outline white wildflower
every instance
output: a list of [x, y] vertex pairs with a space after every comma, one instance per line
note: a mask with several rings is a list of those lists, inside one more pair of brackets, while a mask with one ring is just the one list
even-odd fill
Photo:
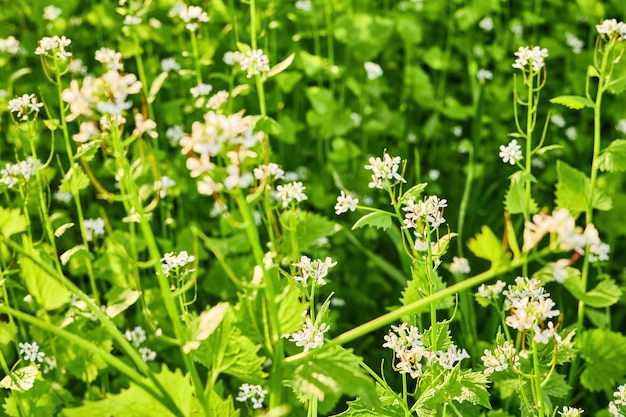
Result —
[[471, 270], [468, 259], [461, 257], [454, 256], [449, 268], [453, 274], [469, 274]]
[[245, 383], [240, 386], [238, 395], [235, 399], [240, 402], [244, 402], [250, 400], [254, 409], [258, 409], [263, 407], [263, 402], [268, 392], [263, 389], [261, 385], [253, 385]]
[[339, 214], [345, 213], [349, 211], [354, 212], [359, 201], [358, 198], [355, 198], [350, 195], [347, 195], [342, 189], [340, 196], [337, 197], [337, 202], [335, 206], [335, 211], [336, 215], [341, 215]]
[[330, 328], [326, 323], [322, 323], [318, 328], [313, 324], [310, 317], [307, 317], [303, 328], [297, 332], [292, 334], [289, 340], [296, 343], [296, 346], [303, 347], [305, 352], [323, 346], [324, 342], [324, 335]]
[[500, 148], [499, 156], [503, 161], [504, 163], [508, 163], [514, 165], [523, 158], [520, 145], [518, 145], [517, 140], [513, 139], [507, 146], [501, 145]]
[[371, 80], [377, 79], [383, 75], [383, 71], [381, 67], [377, 63], [371, 62], [370, 63], [369, 61], [364, 63], [364, 68], [366, 72], [367, 78]]

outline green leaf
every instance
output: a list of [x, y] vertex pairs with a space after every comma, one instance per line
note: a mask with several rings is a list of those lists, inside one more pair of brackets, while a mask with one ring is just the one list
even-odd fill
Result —
[[367, 214], [358, 219], [352, 227], [352, 230], [366, 226], [372, 226], [384, 230], [388, 229], [392, 224], [392, 218], [393, 214], [386, 212], [373, 212]]
[[558, 104], [562, 105], [571, 109], [578, 110], [585, 108], [585, 107], [592, 108], [594, 107], [594, 103], [590, 100], [585, 97], [580, 96], [566, 95], [551, 98], [550, 102], [554, 104]]
[[578, 342], [580, 355], [585, 361], [585, 367], [581, 375], [580, 380], [583, 386], [591, 391], [607, 391], [614, 390], [617, 385], [626, 377], [626, 362], [624, 359], [626, 356], [626, 337], [619, 333], [604, 329], [593, 329], [580, 334], [578, 338]]
[[505, 209], [512, 214], [523, 214], [521, 213], [534, 214], [540, 209], [534, 199], [526, 194], [526, 184], [533, 181], [533, 178], [526, 179], [522, 179], [522, 172], [518, 171], [517, 173], [511, 176], [511, 181], [510, 186], [505, 196]]
[[334, 35], [336, 40], [341, 43], [348, 45], [351, 52], [360, 62], [363, 62], [374, 59], [385, 47], [394, 30], [394, 21], [380, 14], [354, 13], [356, 14], [344, 14], [338, 18], [334, 23]]
[[20, 208], [8, 208], [0, 207], [0, 234], [7, 238], [15, 234], [20, 233], [26, 231], [27, 225], [26, 219], [21, 213]]
[[325, 115], [334, 112], [337, 107], [332, 91], [327, 89], [322, 88], [315, 86], [309, 87], [305, 90], [305, 94], [309, 101], [315, 112], [321, 115]]
[[24, 391], [12, 391], [11, 395], [6, 398], [3, 407], [7, 417], [20, 417], [25, 415], [31, 417], [47, 417], [57, 415], [59, 409], [62, 404], [62, 400], [58, 391], [64, 390], [59, 386], [56, 387], [44, 380], [37, 379], [31, 389]]
[[186, 343], [183, 347], [183, 352], [188, 353], [192, 350], [197, 349], [200, 344], [200, 342], [206, 339], [215, 332], [215, 331], [222, 322], [231, 305], [225, 302], [221, 302], [207, 310], [203, 311], [199, 316], [191, 322], [190, 326], [193, 330], [191, 340]]
[[598, 188], [594, 190], [593, 201], [591, 195], [591, 187], [590, 180], [581, 172], [558, 159], [557, 164], [557, 173], [558, 181], [556, 187], [556, 203], [558, 208], [567, 208], [575, 219], [579, 214], [586, 211], [589, 207], [589, 202], [592, 202], [592, 207], [599, 210], [610, 210], [612, 207], [611, 197]]
[[508, 262], [508, 256], [504, 251], [501, 243], [489, 227], [485, 225], [481, 228], [481, 233], [468, 240], [467, 245], [470, 250], [475, 255], [480, 258], [485, 259], [491, 262], [492, 268], [503, 263]]
[[[373, 406], [364, 402], [361, 398], [357, 398], [353, 401], [348, 401], [348, 410], [336, 415], [336, 417], [405, 417], [406, 414], [401, 404], [402, 398], [392, 390], [384, 387], [379, 384], [376, 384], [376, 391], [380, 404]], [[404, 404], [404, 408], [408, 409]]]
[[[171, 411], [131, 381], [130, 388], [122, 390], [119, 394], [107, 394], [103, 400], [97, 401], [85, 401], [84, 405], [78, 407], [64, 409], [62, 413], [63, 417], [106, 417], [117, 416], [134, 417], [157, 416], [165, 417], [174, 415]], [[183, 415], [189, 415], [191, 405], [193, 397], [193, 391], [189, 379], [189, 375], [184, 375], [178, 370], [172, 372], [163, 364], [161, 372], [155, 375], [164, 387]]]
[[131, 306], [139, 299], [141, 292], [127, 288], [114, 287], [106, 293], [105, 299], [108, 300], [107, 303], [105, 312], [108, 317], [112, 318], [127, 310]]
[[[287, 210], [281, 216], [281, 223], [295, 228], [295, 237], [297, 241], [297, 247], [299, 251], [304, 251], [316, 245], [319, 240], [332, 235], [340, 229], [338, 225], [324, 216], [314, 213], [302, 210]], [[286, 239], [283, 243], [283, 249], [285, 253], [290, 253], [292, 243], [290, 239]]]
[[619, 286], [611, 279], [600, 280], [596, 287], [586, 293], [579, 275], [569, 276], [564, 282], [564, 285], [574, 297], [588, 305], [595, 308], [602, 308], [610, 306], [618, 302], [621, 298], [622, 292]]
[[410, 200], [417, 201], [423, 192], [426, 188], [428, 184], [426, 183], [421, 183], [412, 187], [408, 190], [400, 197], [399, 202], [402, 204], [406, 204]]
[[148, 103], [153, 103], [164, 82], [167, 78], [169, 74], [166, 72], [161, 72], [155, 79], [150, 87], [147, 100]]
[[271, 68], [266, 74], [267, 78], [273, 77], [274, 76], [280, 73], [285, 70], [290, 66], [293, 61], [295, 57], [295, 53], [292, 53], [285, 59], [276, 65]]
[[[40, 306], [47, 311], [56, 309], [68, 303], [71, 298], [71, 292], [67, 289], [29, 258], [25, 256], [19, 256], [20, 274], [29, 292]], [[43, 252], [36, 249], [29, 249], [33, 257], [43, 263], [48, 263], [52, 267], [51, 262], [47, 260]]]
[[83, 170], [79, 165], [75, 164], [74, 167], [69, 170], [68, 171], [63, 178], [59, 187], [59, 191], [73, 193], [71, 194], [77, 193], [81, 190], [89, 186], [90, 182], [88, 177]]
[[619, 139], [613, 141], [609, 146], [602, 151], [597, 160], [597, 166], [601, 171], [616, 172], [622, 172], [626, 171], [626, 139]]
[[337, 346], [324, 351], [292, 370], [293, 379], [286, 382], [292, 388], [301, 402], [306, 403], [312, 395], [318, 399], [320, 413], [326, 413], [331, 410], [342, 395], [357, 396], [366, 404], [371, 407], [378, 404], [378, 398], [375, 388], [375, 384], [360, 366], [361, 358], [341, 347]]
[[487, 391], [488, 379], [484, 372], [474, 372], [470, 370], [466, 370], [459, 373], [457, 380], [460, 385], [460, 392], [451, 398], [461, 403], [467, 401], [473, 404], [482, 406], [490, 409], [491, 405], [489, 399], [489, 392]]
[[[412, 268], [412, 278], [407, 281], [406, 288], [402, 291], [402, 295], [399, 301], [405, 306], [426, 297], [429, 293], [425, 292], [423, 288], [428, 288], [433, 285], [432, 291], [435, 292], [447, 288], [441, 276], [436, 271], [432, 271], [429, 277], [424, 267], [417, 266]], [[438, 309], [444, 309], [452, 307], [454, 304], [454, 296], [449, 296], [437, 302], [436, 307]], [[429, 306], [425, 306], [414, 312], [424, 312], [429, 310]]]

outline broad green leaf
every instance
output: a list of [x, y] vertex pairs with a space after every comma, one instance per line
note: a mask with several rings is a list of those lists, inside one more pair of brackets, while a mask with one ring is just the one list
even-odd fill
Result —
[[7, 238], [15, 234], [20, 233], [26, 231], [27, 224], [26, 219], [21, 213], [20, 208], [8, 208], [0, 207], [0, 234]]
[[260, 116], [257, 120], [255, 126], [255, 130], [263, 132], [270, 135], [280, 135], [284, 129], [279, 122], [272, 118], [267, 116]]
[[295, 53], [292, 53], [285, 59], [276, 65], [271, 68], [266, 74], [267, 78], [273, 77], [274, 76], [280, 73], [285, 70], [290, 66], [293, 61], [295, 57]]
[[344, 14], [338, 18], [334, 23], [334, 35], [336, 40], [341, 43], [346, 44], [353, 55], [361, 62], [363, 62], [374, 59], [385, 47], [394, 30], [394, 21], [380, 14], [354, 13], [356, 14]]
[[[512, 214], [519, 214], [523, 213], [532, 214], [536, 213], [540, 209], [534, 199], [526, 194], [526, 183], [531, 182], [531, 179], [523, 180], [520, 175], [514, 174], [511, 178], [511, 182], [505, 197], [505, 209]], [[521, 174], [521, 171], [517, 173]]]
[[[25, 256], [19, 256], [20, 270], [20, 274], [29, 292], [40, 306], [47, 311], [56, 309], [68, 303], [71, 298], [71, 292], [67, 289], [29, 258]], [[30, 251], [34, 258], [43, 263], [50, 263], [41, 251], [31, 248]]]
[[567, 208], [575, 219], [579, 214], [586, 211], [589, 207], [589, 203], [592, 202], [592, 207], [599, 210], [610, 210], [612, 207], [611, 197], [596, 187], [593, 194], [593, 201], [591, 195], [591, 187], [590, 180], [583, 173], [560, 160], [557, 160], [557, 173], [558, 181], [556, 187], [556, 203], [558, 208]]
[[489, 381], [484, 372], [474, 372], [470, 370], [464, 370], [459, 373], [457, 380], [460, 385], [460, 392], [454, 395], [453, 399], [461, 403], [466, 401], [476, 405], [480, 405], [486, 408], [491, 408], [487, 386]]
[[225, 302], [221, 302], [207, 310], [203, 311], [197, 319], [193, 320], [190, 326], [193, 330], [193, 335], [190, 340], [183, 346], [183, 350], [186, 354], [199, 347], [200, 342], [208, 338], [218, 327], [222, 322], [229, 308], [229, 304]]
[[478, 257], [490, 261], [493, 267], [494, 267], [508, 261], [508, 256], [504, 251], [501, 243], [489, 227], [485, 225], [481, 228], [481, 233], [472, 238], [469, 239], [467, 243], [468, 248]]
[[558, 104], [562, 105], [571, 109], [579, 110], [585, 108], [585, 107], [592, 108], [594, 107], [594, 103], [590, 100], [585, 97], [580, 96], [568, 95], [563, 95], [551, 99], [550, 102], [554, 104]]
[[[330, 220], [326, 217], [318, 214], [302, 210], [287, 210], [281, 216], [281, 221], [283, 225], [295, 228], [295, 236], [297, 243], [297, 249], [303, 252], [316, 245], [319, 239], [331, 236], [339, 230], [339, 226], [334, 222]], [[292, 251], [292, 243], [290, 239], [286, 239], [283, 243], [283, 249], [286, 254]]]
[[610, 306], [618, 302], [621, 298], [622, 293], [620, 287], [611, 279], [601, 280], [595, 288], [587, 292], [583, 286], [582, 281], [579, 275], [574, 275], [569, 277], [564, 281], [564, 285], [572, 295], [589, 306], [596, 308], [601, 308]]
[[[170, 410], [131, 381], [130, 387], [117, 394], [109, 394], [101, 401], [85, 401], [84, 405], [77, 407], [64, 409], [62, 413], [63, 417], [109, 417], [113, 416], [136, 417], [156, 416], [165, 417], [174, 415]], [[173, 372], [163, 365], [160, 373], [155, 375], [165, 388], [180, 411], [185, 416], [189, 415], [193, 397], [193, 390], [189, 380], [189, 375], [183, 375], [179, 369]]]
[[613, 141], [609, 146], [602, 151], [597, 160], [597, 166], [601, 171], [616, 172], [622, 172], [626, 171], [626, 139], [619, 139]]
[[[240, 417], [240, 410], [235, 409], [233, 398], [229, 395], [225, 400], [213, 390], [212, 390], [209, 396], [209, 407], [213, 413], [214, 416], [225, 417]], [[202, 410], [199, 403], [197, 405], [197, 409], [196, 414], [190, 414], [193, 415], [201, 415]]]
[[373, 212], [367, 214], [363, 216], [352, 226], [352, 230], [366, 226], [370, 226], [385, 230], [392, 226], [392, 214], [385, 212]]
[[583, 386], [590, 391], [611, 391], [625, 379], [626, 373], [626, 336], [619, 333], [604, 329], [592, 329], [584, 332], [578, 336], [578, 343], [580, 355], [585, 360], [585, 367], [581, 375], [580, 380]]
[[335, 111], [337, 107], [332, 91], [327, 89], [322, 88], [315, 86], [311, 86], [313, 87], [309, 87], [305, 90], [305, 94], [309, 101], [315, 112], [321, 115], [325, 115]]
[[13, 417], [29, 416], [30, 417], [43, 417], [56, 416], [63, 402], [59, 392], [64, 389], [59, 386], [55, 386], [47, 381], [38, 378], [31, 389], [24, 391], [11, 391], [11, 395], [4, 400], [3, 408], [6, 416]]
[[371, 407], [377, 405], [378, 401], [374, 381], [360, 368], [361, 358], [341, 347], [337, 346], [323, 352], [292, 370], [292, 379], [286, 382], [291, 387], [301, 402], [306, 403], [312, 395], [318, 399], [320, 413], [326, 413], [331, 410], [342, 395], [357, 396], [366, 404]]

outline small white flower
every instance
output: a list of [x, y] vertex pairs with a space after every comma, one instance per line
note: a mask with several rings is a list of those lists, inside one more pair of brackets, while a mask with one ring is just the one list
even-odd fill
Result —
[[371, 80], [377, 79], [383, 75], [383, 71], [381, 67], [377, 63], [371, 62], [370, 63], [369, 61], [364, 63], [364, 68], [366, 72], [367, 78]]
[[295, 4], [296, 9], [307, 12], [311, 11], [313, 6], [312, 5], [312, 1], [310, 0], [297, 0]]
[[564, 126], [565, 128], [566, 123], [565, 119], [559, 114], [554, 114], [550, 117], [550, 121], [559, 127], [563, 128]]
[[238, 61], [242, 71], [247, 72], [247, 77], [250, 78], [253, 76], [270, 70], [269, 63], [269, 58], [265, 55], [261, 49], [258, 49], [254, 51], [249, 51], [244, 54]]
[[389, 156], [389, 154], [384, 151], [382, 160], [380, 157], [369, 157], [369, 165], [365, 165], [365, 169], [373, 171], [372, 178], [372, 182], [369, 183], [369, 188], [379, 188], [383, 189], [387, 187], [387, 181], [392, 180], [406, 183], [406, 180], [398, 173], [402, 161], [399, 156], [393, 157]]
[[84, 224], [85, 231], [86, 233], [86, 237], [88, 241], [92, 241], [94, 236], [100, 236], [106, 234], [104, 229], [105, 223], [102, 218], [99, 217], [94, 219], [85, 219]]
[[580, 54], [581, 51], [584, 46], [584, 42], [573, 34], [569, 32], [565, 32], [566, 40], [566, 44], [572, 48], [572, 52], [575, 54]]
[[480, 28], [487, 32], [492, 31], [494, 27], [494, 23], [493, 19], [489, 16], [482, 18], [478, 24]]
[[121, 53], [118, 52], [109, 48], [104, 47], [99, 49], [95, 53], [95, 59], [103, 64], [108, 70], [119, 71], [123, 71], [122, 57]]
[[156, 356], [156, 352], [146, 347], [140, 347], [138, 350], [144, 362], [147, 362], [155, 360]]
[[335, 210], [336, 216], [346, 212], [350, 211], [354, 212], [359, 201], [358, 198], [354, 198], [350, 195], [346, 195], [342, 189], [340, 196], [337, 197], [337, 202], [335, 206]]
[[523, 158], [521, 150], [521, 146], [517, 144], [517, 140], [513, 139], [507, 146], [501, 145], [500, 148], [499, 157], [502, 159], [504, 163], [508, 163], [514, 165]]
[[59, 8], [53, 5], [49, 5], [45, 7], [44, 6], [43, 20], [53, 21], [57, 19], [61, 16], [62, 12], [63, 11]]
[[295, 181], [287, 184], [277, 186], [278, 196], [282, 203], [282, 207], [285, 208], [291, 203], [295, 200], [297, 202], [301, 202], [308, 199], [305, 193], [304, 195], [305, 187], [300, 181]]
[[520, 47], [514, 55], [517, 57], [515, 62], [512, 66], [523, 71], [527, 70], [526, 67], [530, 62], [533, 72], [538, 72], [545, 65], [544, 58], [548, 56], [548, 50], [545, 48], [540, 48], [538, 45], [531, 48], [526, 46], [524, 47]]
[[471, 270], [468, 259], [466, 258], [461, 258], [454, 255], [452, 262], [449, 268], [453, 274], [469, 274]]
[[570, 407], [566, 406], [563, 406], [562, 411], [559, 411], [559, 414], [563, 417], [580, 417], [584, 410], [577, 408]]
[[211, 92], [213, 90], [213, 86], [208, 84], [201, 83], [196, 86], [191, 88], [190, 91], [191, 95], [195, 98], [199, 97], [200, 96], [208, 96]]
[[171, 57], [167, 58], [166, 58], [161, 61], [161, 71], [164, 72], [176, 72], [180, 71], [181, 68], [175, 58]]
[[482, 82], [486, 80], [491, 80], [493, 77], [493, 73], [490, 71], [485, 69], [481, 69], [477, 72], [476, 76], [478, 80]]
[[245, 383], [240, 386], [238, 395], [235, 399], [240, 402], [244, 402], [250, 400], [254, 409], [258, 409], [263, 407], [263, 402], [268, 392], [263, 389], [261, 385], [252, 385]]
[[499, 279], [495, 284], [486, 285], [488, 284], [482, 284], [478, 289], [477, 296], [490, 300], [497, 300], [506, 285], [507, 284]]
[[289, 341], [296, 343], [296, 346], [303, 347], [305, 352], [323, 346], [324, 342], [324, 335], [330, 328], [326, 323], [322, 323], [318, 329], [312, 322], [310, 317], [307, 317], [303, 328], [297, 332], [292, 334]]
[[25, 94], [21, 96], [13, 99], [8, 102], [8, 110], [16, 114], [17, 119], [21, 121], [27, 121], [32, 113], [36, 116], [39, 112], [40, 108], [43, 107], [43, 103], [38, 102], [37, 97], [33, 94]]
[[29, 343], [21, 342], [18, 344], [20, 349], [19, 354], [23, 356], [23, 360], [31, 362], [37, 362], [41, 363], [45, 355], [44, 352], [39, 351], [39, 345], [35, 342]]
[[127, 340], [134, 343], [136, 347], [138, 347], [147, 340], [146, 333], [140, 326], [136, 326], [133, 330], [126, 330], [124, 335]]
[[177, 146], [181, 138], [185, 136], [185, 133], [182, 126], [180, 125], [176, 125], [169, 127], [166, 131], [165, 135], [169, 139], [171, 147], [172, 146]]

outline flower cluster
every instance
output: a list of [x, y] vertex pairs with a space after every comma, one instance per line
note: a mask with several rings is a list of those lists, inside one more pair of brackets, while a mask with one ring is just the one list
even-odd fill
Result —
[[506, 340], [502, 345], [495, 348], [493, 352], [488, 349], [484, 349], [484, 356], [480, 356], [483, 363], [486, 368], [483, 372], [487, 375], [507, 369], [510, 365], [514, 370], [520, 367], [519, 357], [513, 344]]
[[156, 352], [145, 346], [141, 346], [147, 339], [145, 330], [139, 326], [137, 326], [132, 330], [126, 330], [124, 335], [127, 340], [132, 343], [137, 347], [140, 354], [142, 358], [145, 362], [152, 361], [156, 358]]
[[565, 406], [564, 405], [562, 411], [559, 411], [559, 414], [563, 417], [580, 417], [584, 411], [582, 409]]
[[308, 283], [308, 279], [311, 278], [316, 285], [326, 285], [327, 283], [324, 279], [328, 274], [329, 269], [338, 263], [327, 256], [323, 262], [321, 259], [312, 260], [306, 256], [302, 256], [299, 262], [291, 264], [294, 266], [299, 267], [301, 272], [299, 276], [294, 276], [294, 280], [301, 283], [306, 287]]
[[[168, 276], [172, 275], [172, 273], [176, 274], [180, 272], [182, 268], [195, 261], [195, 257], [193, 255], [189, 255], [187, 251], [182, 251], [177, 254], [173, 252], [165, 253], [161, 259], [162, 265], [162, 270], [164, 274]], [[192, 271], [186, 269], [181, 271], [183, 276]]]
[[522, 154], [521, 147], [514, 138], [507, 146], [501, 145], [500, 148], [499, 156], [503, 161], [505, 163], [509, 163], [510, 165], [514, 165], [523, 158]]
[[365, 169], [373, 171], [372, 178], [372, 182], [368, 183], [369, 188], [373, 188], [386, 189], [388, 185], [394, 185], [389, 183], [392, 179], [395, 182], [399, 181], [405, 183], [407, 181], [398, 173], [401, 163], [401, 159], [399, 156], [395, 157], [391, 157], [385, 150], [383, 153], [383, 158], [377, 157], [376, 158], [372, 157], [369, 158], [369, 164], [365, 165]]
[[383, 71], [381, 67], [377, 64], [373, 62], [365, 62], [364, 64], [364, 68], [366, 72], [367, 78], [371, 80], [377, 79], [383, 75]]
[[443, 216], [444, 210], [447, 205], [447, 199], [439, 199], [436, 195], [425, 197], [422, 201], [414, 202], [412, 199], [408, 200], [406, 206], [401, 209], [405, 212], [404, 224], [406, 228], [412, 229], [421, 230], [423, 224], [428, 223], [431, 227], [436, 228], [447, 221]]
[[118, 72], [123, 71], [124, 67], [123, 66], [121, 53], [114, 50], [106, 47], [102, 47], [95, 52], [95, 60], [103, 64], [104, 67], [108, 70], [116, 71]]
[[508, 326], [519, 331], [533, 330], [534, 334], [533, 338], [536, 342], [547, 344], [549, 340], [554, 337], [557, 342], [561, 340], [556, 332], [556, 328], [552, 322], [546, 322], [548, 319], [559, 316], [559, 310], [552, 308], [556, 305], [541, 285], [540, 281], [523, 277], [517, 277], [514, 285], [509, 285], [507, 290], [502, 291], [505, 298], [504, 309], [510, 311], [510, 314], [505, 321]]
[[575, 220], [566, 208], [554, 210], [551, 216], [544, 213], [540, 213], [533, 216], [532, 222], [527, 222], [524, 231], [524, 241], [523, 250], [528, 251], [537, 245], [546, 234], [556, 234], [559, 249], [566, 251], [574, 250], [581, 255], [585, 253], [585, 248], [589, 246], [589, 260], [592, 262], [608, 260], [608, 254], [610, 250], [610, 245], [601, 242], [597, 230], [593, 224], [588, 224], [584, 230], [576, 225]]
[[347, 195], [342, 189], [340, 196], [337, 197], [337, 202], [334, 207], [336, 215], [339, 215], [346, 212], [350, 211], [354, 212], [359, 201], [358, 198], [355, 198], [350, 195]]
[[512, 66], [525, 72], [527, 66], [531, 67], [533, 72], [537, 72], [545, 66], [544, 58], [548, 56], [548, 50], [545, 48], [541, 48], [538, 46], [529, 47], [525, 46], [519, 48], [517, 52], [516, 51], [514, 55], [517, 57], [514, 64]]
[[469, 262], [467, 258], [461, 258], [453, 255], [453, 260], [449, 267], [450, 272], [454, 274], [470, 274], [471, 268]]
[[29, 120], [29, 116], [32, 115], [37, 116], [41, 107], [43, 107], [43, 103], [39, 102], [34, 94], [24, 94], [24, 95], [17, 97], [13, 99], [8, 102], [8, 110], [16, 114], [16, 116], [19, 121], [25, 121]]
[[240, 386], [238, 395], [236, 398], [237, 401], [244, 402], [250, 400], [254, 409], [258, 409], [263, 407], [263, 402], [268, 392], [263, 389], [261, 385], [252, 385], [245, 383]]
[[224, 62], [229, 65], [239, 64], [241, 70], [246, 72], [248, 78], [251, 78], [252, 76], [266, 72], [270, 70], [269, 63], [269, 59], [260, 48], [256, 50], [251, 50], [244, 53], [238, 51], [232, 52], [227, 52], [224, 56]]
[[492, 301], [497, 300], [505, 287], [506, 283], [502, 281], [498, 280], [495, 284], [491, 284], [489, 285], [485, 284], [481, 284], [478, 289], [476, 296], [485, 300]]
[[[186, 134], [179, 140], [179, 144], [182, 148], [181, 153], [188, 155], [187, 164], [191, 176], [195, 178], [201, 177], [198, 185], [198, 191], [202, 194], [211, 195], [220, 191], [225, 187], [230, 190], [236, 187], [246, 188], [255, 180], [251, 173], [242, 171], [242, 166], [248, 159], [256, 158], [257, 154], [253, 149], [259, 144], [264, 132], [254, 132], [255, 120], [250, 116], [243, 116], [242, 112], [226, 115], [210, 111], [203, 116], [203, 122], [196, 121], [192, 125], [190, 134]], [[212, 159], [223, 153], [229, 163], [225, 170], [227, 177], [220, 177], [215, 164]]]
[[188, 6], [183, 3], [179, 3], [172, 8], [169, 13], [169, 17], [177, 17], [181, 19], [185, 24], [185, 28], [191, 32], [195, 32], [198, 28], [201, 23], [205, 23], [209, 21], [209, 16], [201, 7], [197, 6]]
[[[66, 120], [71, 121], [82, 115], [88, 117], [92, 117], [94, 108], [103, 115], [116, 116], [120, 122], [122, 113], [132, 107], [132, 103], [128, 95], [140, 93], [142, 85], [134, 74], [122, 74], [115, 70], [110, 70], [100, 77], [86, 76], [81, 87], [77, 80], [70, 81], [70, 87], [62, 92], [62, 99], [69, 104], [70, 112]], [[109, 125], [103, 125], [108, 131]]]
[[22, 50], [19, 42], [14, 36], [10, 36], [6, 38], [0, 38], [0, 52], [5, 52], [11, 55], [16, 55]]
[[617, 392], [616, 390], [613, 395], [614, 399], [609, 403], [608, 411], [615, 417], [622, 417], [626, 416], [626, 384], [617, 387]]
[[619, 40], [626, 40], [626, 23], [622, 22], [619, 22], [615, 19], [607, 19], [602, 21], [600, 25], [596, 25], [597, 32], [601, 35], [610, 38], [617, 36]]
[[101, 236], [105, 234], [105, 229], [104, 231], [105, 221], [99, 217], [94, 219], [85, 219], [84, 224], [85, 231], [86, 233], [86, 237], [88, 241], [92, 241], [94, 236]]
[[[408, 374], [414, 379], [424, 374], [425, 370], [423, 365], [431, 366], [433, 362], [437, 362], [445, 369], [451, 370], [455, 367], [457, 363], [464, 359], [469, 358], [469, 355], [465, 349], [460, 349], [452, 342], [446, 351], [440, 350], [436, 352], [425, 346], [420, 333], [416, 326], [410, 326], [406, 323], [402, 323], [397, 326], [391, 326], [391, 329], [384, 338], [385, 342], [382, 346], [390, 349], [394, 352], [394, 356], [397, 361], [394, 366], [401, 374]], [[426, 363], [421, 363], [424, 358]]]
[[37, 362], [42, 363], [45, 353], [39, 350], [39, 345], [35, 342], [29, 343], [23, 342], [18, 343], [20, 349], [19, 354], [23, 356], [23, 360], [31, 362]]
[[323, 346], [324, 342], [324, 334], [328, 331], [330, 327], [328, 324], [324, 323], [319, 324], [319, 326], [313, 323], [310, 317], [307, 317], [304, 324], [303, 328], [297, 332], [292, 334], [290, 340], [288, 341], [295, 342], [296, 346], [303, 347], [305, 352]]
[[38, 42], [38, 46], [35, 51], [35, 55], [40, 55], [44, 57], [55, 57], [63, 61], [65, 61], [73, 55], [69, 52], [64, 49], [71, 44], [71, 40], [63, 36], [60, 37], [56, 35], [52, 37], [44, 37]]
[[4, 168], [0, 170], [0, 184], [5, 184], [8, 188], [12, 188], [20, 182], [29, 180], [33, 176], [36, 174], [36, 169], [41, 167], [41, 161], [35, 161], [31, 156], [26, 159], [15, 164], [6, 164]]
[[276, 189], [279, 199], [282, 203], [282, 207], [285, 208], [289, 206], [294, 200], [297, 202], [301, 202], [308, 199], [308, 198], [304, 192], [306, 188], [301, 181], [294, 181], [292, 182], [277, 186]]

